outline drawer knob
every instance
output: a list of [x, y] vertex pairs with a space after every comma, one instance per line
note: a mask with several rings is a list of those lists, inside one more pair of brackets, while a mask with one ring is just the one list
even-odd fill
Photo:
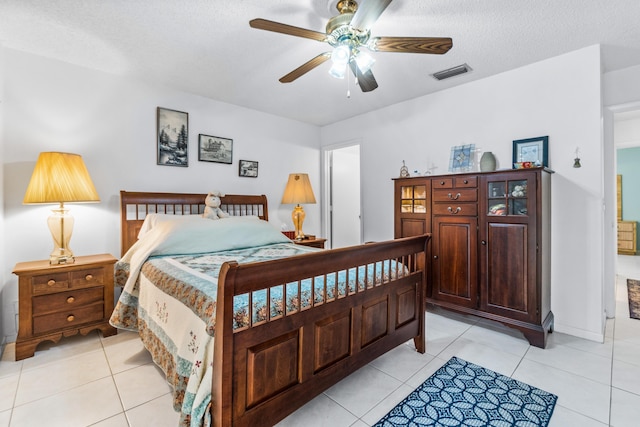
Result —
[[85, 276], [85, 280], [88, 281], [89, 281], [93, 280], [93, 276], [92, 274], [88, 274]]
[[485, 240], [482, 240], [481, 243], [482, 245], [486, 245], [487, 244]]
[[47, 283], [48, 286], [54, 286], [56, 283], [57, 282], [53, 279], [50, 279]]
[[464, 181], [463, 179], [463, 183], [465, 184], [468, 184], [469, 181], [465, 179]]
[[75, 316], [74, 315], [70, 315], [67, 317], [67, 321], [69, 322], [73, 322], [75, 320]]
[[75, 301], [75, 297], [71, 296], [67, 298], [66, 302], [69, 303], [74, 303]]
[[448, 193], [448, 198], [451, 200], [457, 200], [461, 195], [462, 194], [458, 193], [454, 196], [454, 195], [451, 194], [453, 193]]
[[452, 214], [457, 214], [462, 210], [461, 207], [457, 207], [455, 210], [451, 207], [447, 207], [448, 211]]
[[444, 181], [440, 181], [440, 185], [444, 185], [446, 183]]
[[433, 257], [434, 259], [438, 259], [438, 255], [434, 255]]

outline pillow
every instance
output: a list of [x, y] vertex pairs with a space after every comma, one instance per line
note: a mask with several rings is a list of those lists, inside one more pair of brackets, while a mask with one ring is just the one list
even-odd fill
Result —
[[204, 220], [200, 214], [180, 215], [174, 214], [169, 214], [149, 213], [145, 218], [137, 237], [140, 239], [160, 223], [172, 221], [193, 221]]
[[278, 229], [267, 221], [257, 220], [253, 217], [245, 216], [236, 216], [213, 221], [201, 217], [202, 221], [168, 221], [158, 224], [152, 232], [146, 235], [152, 248], [150, 255], [171, 255], [201, 253], [261, 246], [277, 243], [292, 243]]

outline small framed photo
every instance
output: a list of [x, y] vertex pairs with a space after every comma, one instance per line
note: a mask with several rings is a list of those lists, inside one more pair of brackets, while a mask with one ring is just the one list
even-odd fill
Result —
[[198, 143], [198, 160], [201, 161], [232, 164], [232, 156], [233, 140], [209, 135], [199, 134]]
[[247, 177], [258, 178], [258, 162], [256, 161], [243, 160], [239, 160], [239, 176], [243, 177]]
[[532, 167], [548, 167], [548, 136], [542, 136], [540, 137], [518, 140], [513, 140], [513, 163], [514, 168], [520, 168], [520, 166], [526, 164]]
[[157, 165], [179, 166], [188, 167], [188, 113], [159, 107], [157, 107]]
[[464, 172], [472, 170], [474, 166], [475, 144], [466, 144], [468, 145], [455, 146], [451, 148], [449, 170], [449, 172]]

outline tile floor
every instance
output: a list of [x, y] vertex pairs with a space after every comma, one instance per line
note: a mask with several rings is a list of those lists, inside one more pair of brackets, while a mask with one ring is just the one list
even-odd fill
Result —
[[[548, 348], [543, 350], [530, 346], [519, 333], [494, 323], [437, 310], [427, 316], [427, 353], [423, 355], [415, 352], [410, 343], [401, 346], [354, 373], [281, 422], [278, 427], [300, 426], [365, 427], [374, 423], [454, 355], [556, 394], [559, 398], [550, 427], [640, 426], [640, 320], [629, 319], [626, 292], [626, 278], [619, 278], [617, 297], [617, 318], [607, 322], [605, 343], [596, 343], [555, 332], [549, 336]], [[41, 345], [33, 358], [14, 363], [13, 343], [7, 346], [0, 362], [0, 427], [39, 426], [176, 426], [178, 417], [171, 407], [170, 389], [134, 333], [123, 333], [104, 339], [97, 334], [65, 339], [56, 345]]]

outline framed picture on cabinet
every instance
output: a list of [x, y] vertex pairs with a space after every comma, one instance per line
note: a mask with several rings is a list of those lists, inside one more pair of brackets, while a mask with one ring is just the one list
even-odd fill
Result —
[[201, 161], [232, 164], [232, 156], [233, 140], [231, 139], [224, 138], [201, 134], [199, 134], [198, 145], [198, 160]]
[[474, 164], [475, 148], [475, 144], [466, 144], [468, 145], [455, 146], [451, 148], [449, 168], [449, 172], [464, 172], [469, 171], [473, 168]]
[[532, 138], [513, 141], [513, 166], [517, 169], [527, 165], [527, 167], [539, 167], [541, 166], [548, 167], [548, 136], [542, 136], [540, 137]]
[[188, 113], [159, 107], [157, 109], [157, 165], [163, 165], [188, 167]]
[[256, 161], [243, 160], [239, 160], [239, 176], [243, 177], [247, 177], [258, 178], [258, 162]]

